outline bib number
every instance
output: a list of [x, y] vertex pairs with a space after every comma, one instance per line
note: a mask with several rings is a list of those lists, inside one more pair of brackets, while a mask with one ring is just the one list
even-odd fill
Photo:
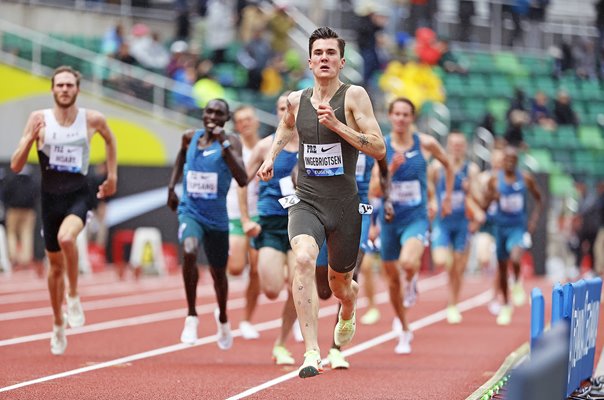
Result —
[[286, 209], [300, 202], [300, 199], [294, 194], [292, 194], [279, 199], [278, 201], [284, 209]]
[[359, 214], [366, 215], [372, 214], [373, 212], [373, 206], [369, 204], [359, 203], [359, 209], [358, 207], [359, 213]]
[[406, 206], [418, 206], [421, 202], [421, 188], [420, 183], [417, 179], [412, 181], [398, 181], [392, 182], [392, 188], [390, 196], [391, 200], [395, 203]]
[[61, 145], [52, 145], [50, 148], [49, 164], [51, 169], [59, 171], [65, 171], [75, 173], [81, 173], [83, 149], [77, 146]]
[[216, 199], [218, 191], [218, 173], [213, 172], [188, 171], [187, 176], [187, 192], [190, 198]]
[[330, 144], [304, 144], [304, 164], [307, 175], [319, 177], [343, 175], [344, 171], [341, 144], [339, 143], [332, 143]]
[[513, 194], [500, 197], [500, 207], [502, 211], [509, 213], [518, 213], [522, 211], [524, 207], [524, 198], [523, 194], [519, 193], [515, 193]]

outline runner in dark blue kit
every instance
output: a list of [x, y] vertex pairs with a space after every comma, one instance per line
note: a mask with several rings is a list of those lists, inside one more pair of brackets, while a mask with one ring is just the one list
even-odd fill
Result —
[[[226, 272], [229, 244], [229, 224], [226, 206], [226, 196], [233, 177], [241, 187], [247, 184], [246, 172], [243, 164], [241, 142], [237, 136], [225, 133], [223, 126], [229, 118], [229, 106], [223, 99], [210, 100], [203, 112], [204, 129], [190, 130], [183, 134], [181, 148], [176, 159], [169, 184], [167, 205], [174, 211], [178, 210], [179, 230], [179, 240], [183, 247], [184, 260], [183, 265], [183, 276], [188, 307], [188, 313], [181, 336], [181, 342], [192, 344], [197, 340], [198, 319], [196, 309], [196, 293], [199, 276], [196, 262], [199, 246], [203, 244], [208, 260], [213, 280], [218, 306], [214, 314], [217, 326], [217, 344], [223, 351], [232, 347], [232, 337], [226, 311], [228, 292], [228, 282]], [[175, 192], [175, 185], [183, 176], [183, 195], [180, 201]]]

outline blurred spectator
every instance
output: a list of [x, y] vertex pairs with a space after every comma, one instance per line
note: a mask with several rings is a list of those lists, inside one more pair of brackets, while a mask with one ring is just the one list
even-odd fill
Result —
[[437, 35], [432, 29], [424, 27], [418, 29], [416, 32], [416, 36], [415, 51], [418, 58], [421, 63], [429, 65], [437, 65], [442, 55], [441, 50], [441, 45], [438, 41]]
[[548, 99], [544, 92], [538, 91], [535, 95], [531, 103], [531, 119], [532, 123], [537, 124], [545, 129], [553, 131], [556, 129], [556, 123], [550, 110], [548, 104]]
[[574, 59], [576, 60], [576, 65], [575, 67], [577, 76], [582, 79], [597, 79], [598, 77], [596, 66], [596, 50], [594, 42], [591, 38], [579, 38], [578, 44], [575, 47]]
[[159, 35], [155, 32], [151, 32], [148, 27], [142, 24], [136, 24], [132, 31], [132, 37], [130, 41], [130, 53], [142, 67], [157, 70], [164, 70], [167, 66], [170, 60], [170, 55], [168, 51], [159, 40]]
[[123, 27], [120, 23], [106, 31], [103, 37], [102, 44], [102, 53], [111, 56], [115, 56], [118, 52], [122, 44], [125, 40], [123, 33]]
[[600, 277], [604, 277], [604, 181], [600, 181], [598, 184], [598, 191], [599, 195], [598, 204], [600, 215], [598, 232], [594, 244], [594, 270]]
[[472, 18], [475, 14], [475, 7], [474, 0], [458, 0], [458, 14], [459, 22], [458, 27], [459, 31], [458, 38], [460, 41], [467, 42], [471, 42], [472, 30]]
[[9, 258], [14, 266], [31, 266], [34, 256], [34, 231], [36, 219], [36, 201], [39, 187], [31, 174], [33, 169], [28, 165], [18, 174], [12, 174], [7, 177], [4, 184], [3, 195], [3, 199], [6, 210], [6, 226]]
[[277, 4], [273, 12], [268, 21], [268, 29], [271, 33], [271, 45], [274, 52], [281, 54], [287, 52], [290, 47], [290, 40], [289, 35], [290, 31], [295, 25], [295, 23], [288, 13], [287, 5], [283, 4]]
[[495, 125], [496, 119], [493, 114], [492, 115], [490, 112], [486, 112], [482, 120], [477, 127], [481, 127], [485, 129], [491, 133], [494, 138], [499, 135], [496, 131]]
[[442, 67], [445, 71], [449, 73], [453, 73], [466, 74], [468, 71], [466, 67], [460, 63], [458, 57], [451, 51], [448, 40], [444, 39], [439, 41], [440, 51], [441, 55], [437, 64]]
[[408, 21], [408, 31], [414, 35], [417, 29], [423, 27], [434, 28], [433, 19], [438, 7], [437, 0], [409, 0], [410, 10]]
[[509, 145], [520, 148], [525, 148], [526, 146], [524, 139], [523, 128], [528, 122], [528, 117], [526, 112], [521, 110], [515, 109], [510, 112], [508, 119], [508, 126], [504, 135], [504, 139]]
[[524, 120], [529, 120], [527, 105], [526, 96], [524, 91], [518, 88], [515, 88], [514, 95], [510, 102], [510, 105], [507, 112], [507, 117], [509, 121], [510, 117], [510, 114], [514, 111], [524, 112]]
[[380, 65], [377, 50], [377, 40], [376, 36], [384, 27], [387, 22], [387, 16], [381, 15], [384, 12], [379, 11], [378, 6], [372, 2], [364, 4], [366, 5], [359, 10], [359, 18], [356, 27], [356, 38], [359, 51], [363, 60], [363, 84], [368, 85], [375, 72], [379, 71]]
[[174, 79], [174, 76], [177, 71], [184, 68], [186, 61], [191, 57], [187, 52], [189, 47], [185, 41], [175, 41], [170, 47], [170, 59], [168, 64], [166, 68], [166, 75], [169, 77]]
[[504, 19], [507, 17], [511, 18], [513, 25], [512, 31], [508, 39], [507, 44], [509, 46], [519, 45], [523, 37], [523, 31], [521, 22], [528, 16], [530, 0], [513, 0], [509, 3], [504, 3], [502, 6], [502, 15]]
[[273, 97], [278, 95], [283, 92], [284, 86], [284, 82], [283, 75], [285, 71], [285, 66], [283, 58], [280, 54], [276, 54], [262, 71], [262, 81], [260, 91], [262, 94], [268, 97]]
[[602, 79], [604, 72], [604, 64], [603, 60], [604, 50], [604, 0], [597, 0], [595, 5], [596, 13], [596, 27], [599, 33], [598, 40], [596, 47], [596, 58], [599, 78]]
[[176, 0], [175, 3], [176, 18], [175, 35], [175, 40], [179, 40], [188, 41], [190, 34], [191, 30], [191, 26], [189, 16], [189, 6], [187, 0]]
[[262, 82], [262, 73], [272, 55], [272, 50], [269, 42], [264, 36], [264, 31], [262, 27], [258, 27], [249, 42], [246, 43], [239, 51], [237, 56], [239, 63], [245, 67], [248, 73], [248, 80], [247, 87], [255, 91], [259, 90]]
[[172, 103], [175, 109], [179, 111], [195, 117], [201, 117], [201, 112], [193, 96], [193, 87], [197, 80], [197, 68], [194, 60], [190, 59], [185, 62], [183, 66], [175, 71], [173, 78], [177, 83], [174, 88], [175, 89], [172, 93]]
[[555, 78], [559, 78], [563, 75], [570, 71], [574, 71], [575, 64], [572, 50], [571, 46], [568, 42], [564, 42], [558, 47], [553, 47], [550, 49], [550, 53], [554, 59], [554, 69], [553, 74]]
[[261, 10], [257, 1], [248, 1], [248, 5], [241, 10], [241, 20], [239, 28], [239, 40], [245, 44], [254, 39], [258, 31], [263, 32], [267, 24], [267, 17], [263, 11]]
[[587, 185], [583, 182], [576, 182], [577, 193], [579, 194], [579, 204], [573, 225], [575, 234], [574, 238], [571, 242], [571, 248], [575, 255], [575, 263], [580, 269], [582, 260], [585, 255], [589, 255], [593, 269], [594, 263], [594, 245], [600, 226], [601, 217], [600, 212], [600, 197], [602, 194], [595, 191], [589, 191]]
[[205, 44], [207, 48], [211, 53], [211, 59], [213, 63], [217, 64], [225, 61], [227, 49], [235, 39], [235, 3], [231, 0], [208, 0], [208, 13], [206, 23], [206, 27]]
[[138, 63], [136, 59], [131, 55], [130, 51], [130, 47], [128, 43], [129, 42], [123, 42], [120, 46], [117, 53], [115, 57], [116, 59], [117, 60], [123, 63], [130, 65], [138, 65]]
[[211, 71], [214, 64], [209, 60], [204, 60], [197, 66], [197, 73], [199, 78], [193, 86], [193, 96], [198, 107], [202, 109], [206, 106], [209, 100], [217, 98], [222, 98], [226, 99], [226, 92], [223, 86], [212, 76]]
[[531, 48], [538, 49], [542, 47], [541, 42], [542, 35], [541, 24], [545, 19], [546, 11], [550, 0], [530, 0], [527, 17], [529, 21], [528, 27], [530, 28], [527, 37], [527, 45]]
[[554, 119], [558, 125], [572, 125], [576, 128], [579, 123], [578, 117], [572, 108], [570, 97], [568, 93], [564, 91], [559, 91], [556, 99], [554, 103]]

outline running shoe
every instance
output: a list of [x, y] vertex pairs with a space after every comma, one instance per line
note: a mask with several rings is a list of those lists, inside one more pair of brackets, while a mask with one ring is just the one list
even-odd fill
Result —
[[398, 334], [401, 334], [403, 331], [402, 323], [398, 317], [394, 317], [393, 321], [392, 322], [392, 331]]
[[306, 378], [313, 377], [323, 372], [320, 355], [318, 351], [314, 350], [311, 350], [304, 353], [304, 362], [299, 369], [299, 378]]
[[463, 318], [456, 305], [449, 305], [447, 308], [447, 313], [446, 317], [449, 324], [460, 324]]
[[404, 288], [404, 297], [403, 304], [405, 308], [409, 308], [416, 304], [417, 298], [417, 285], [418, 275], [416, 272], [412, 278], [410, 282], [405, 279]]
[[498, 325], [505, 326], [510, 324], [511, 323], [512, 313], [513, 312], [512, 307], [508, 305], [503, 305], [505, 306], [502, 306], [500, 311], [497, 317], [496, 322]]
[[199, 321], [197, 316], [187, 316], [185, 320], [184, 327], [182, 331], [180, 339], [182, 343], [189, 344], [193, 344], [197, 341], [198, 337], [198, 329]]
[[252, 340], [257, 339], [261, 336], [260, 335], [253, 325], [250, 322], [246, 321], [241, 321], [239, 325], [239, 329], [243, 338], [247, 340]]
[[513, 305], [518, 307], [524, 305], [526, 301], [526, 294], [521, 282], [515, 282], [512, 286], [511, 290], [512, 300]]
[[348, 361], [345, 358], [340, 350], [335, 348], [331, 348], [328, 354], [328, 360], [332, 369], [348, 369], [350, 365]]
[[300, 323], [298, 319], [296, 319], [292, 327], [293, 337], [294, 335], [294, 340], [299, 343], [303, 342], [304, 340], [301, 330]]
[[334, 329], [334, 343], [338, 346], [343, 346], [349, 343], [352, 339], [355, 333], [356, 329], [355, 310], [353, 310], [352, 317], [348, 320], [343, 320], [341, 316], [341, 308], [338, 318], [338, 322]]
[[63, 315], [63, 321], [62, 325], [53, 325], [53, 330], [50, 342], [51, 352], [54, 355], [61, 355], [65, 352], [67, 345], [67, 341], [65, 332], [67, 320], [66, 315]]
[[396, 347], [395, 348], [395, 353], [398, 354], [410, 354], [411, 352], [411, 348], [410, 344], [413, 339], [413, 335], [412, 331], [402, 331], [399, 335], [399, 341]]
[[501, 305], [497, 300], [493, 300], [489, 302], [487, 307], [488, 307], [489, 312], [493, 315], [496, 316], [498, 315], [501, 309]]
[[71, 297], [68, 295], [66, 296], [67, 308], [67, 321], [72, 328], [79, 327], [83, 326], [85, 322], [85, 317], [79, 296]]
[[219, 309], [215, 309], [214, 314], [217, 326], [217, 333], [216, 338], [218, 347], [222, 350], [227, 350], [231, 348], [233, 343], [233, 338], [231, 333], [230, 324], [229, 322], [221, 323], [219, 319], [219, 313], [220, 315]]
[[280, 345], [274, 345], [272, 352], [272, 358], [276, 365], [294, 365], [295, 361], [291, 354], [284, 346]]
[[366, 325], [373, 325], [377, 323], [381, 317], [379, 309], [375, 307], [372, 307], [362, 316], [360, 320], [361, 324]]

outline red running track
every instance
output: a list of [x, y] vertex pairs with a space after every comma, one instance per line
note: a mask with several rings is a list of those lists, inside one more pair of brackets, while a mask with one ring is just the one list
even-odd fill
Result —
[[[64, 356], [51, 356], [49, 349], [51, 317], [45, 280], [37, 279], [32, 272], [24, 271], [0, 279], [0, 399], [108, 399], [125, 398], [148, 399], [240, 399], [303, 399], [312, 397], [326, 399], [464, 399], [491, 377], [507, 356], [529, 338], [530, 308], [526, 305], [515, 310], [512, 325], [500, 328], [485, 306], [489, 299], [490, 278], [478, 276], [467, 276], [463, 290], [463, 323], [454, 327], [444, 321], [447, 296], [446, 274], [421, 276], [419, 303], [409, 312], [415, 334], [411, 355], [394, 355], [395, 335], [391, 332], [392, 312], [383, 283], [377, 298], [383, 318], [374, 326], [357, 325], [357, 333], [352, 344], [345, 349], [352, 367], [348, 370], [326, 370], [319, 377], [303, 380], [297, 377], [297, 367], [281, 367], [273, 365], [270, 355], [279, 327], [279, 320], [284, 296], [272, 303], [263, 297], [252, 321], [261, 332], [261, 339], [248, 341], [241, 339], [236, 328], [243, 315], [245, 281], [233, 279], [230, 286], [229, 317], [236, 337], [233, 347], [227, 351], [218, 350], [214, 340], [215, 326], [212, 314], [215, 304], [209, 274], [203, 273], [199, 288], [200, 339], [195, 346], [181, 345], [179, 338], [186, 311], [181, 276], [146, 277], [138, 281], [120, 281], [110, 272], [81, 277], [80, 288], [87, 320], [85, 327], [68, 330], [68, 347]], [[332, 299], [321, 303], [319, 338], [323, 357], [327, 355], [331, 343], [337, 303]], [[551, 282], [534, 278], [525, 282], [526, 291], [537, 285], [546, 294], [546, 310], [550, 309]], [[302, 360], [303, 345], [290, 339], [288, 346], [299, 364]], [[600, 318], [597, 354], [602, 350], [604, 319]], [[363, 314], [367, 302], [362, 293], [358, 305], [359, 315]]]

